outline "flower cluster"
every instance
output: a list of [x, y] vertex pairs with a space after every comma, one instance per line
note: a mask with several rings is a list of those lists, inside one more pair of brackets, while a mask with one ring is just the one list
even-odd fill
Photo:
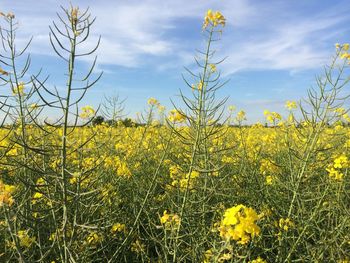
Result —
[[242, 110], [238, 112], [236, 118], [236, 120], [240, 122], [246, 120], [246, 115], [245, 111]]
[[218, 11], [213, 12], [211, 9], [209, 10], [208, 10], [206, 15], [204, 19], [203, 29], [207, 28], [210, 24], [213, 27], [215, 27], [219, 25], [225, 26], [226, 20], [224, 16]]
[[265, 176], [266, 184], [270, 185], [273, 183], [274, 177], [275, 175], [280, 173], [281, 172], [281, 168], [271, 161], [267, 159], [262, 159], [260, 162], [260, 167], [259, 169], [261, 174]]
[[29, 248], [35, 241], [37, 239], [34, 237], [30, 237], [29, 232], [28, 230], [19, 230], [17, 233], [18, 239], [19, 237], [20, 246], [23, 247]]
[[350, 117], [346, 109], [341, 107], [338, 107], [340, 108], [336, 108], [333, 112], [337, 115], [336, 116], [343, 119], [348, 122], [350, 122]]
[[335, 43], [336, 48], [339, 53], [341, 59], [344, 59], [349, 61], [349, 65], [350, 63], [350, 53], [348, 53], [349, 47], [350, 49], [350, 45], [349, 43], [343, 44], [342, 45], [338, 43], [336, 45]]
[[169, 230], [170, 229], [174, 229], [179, 225], [180, 221], [180, 219], [178, 215], [176, 214], [170, 214], [165, 210], [162, 217], [160, 217], [160, 221], [162, 225], [163, 225], [165, 229]]
[[185, 121], [186, 119], [185, 115], [183, 114], [179, 111], [175, 109], [174, 109], [170, 111], [168, 118], [169, 121], [173, 123], [180, 123]]
[[266, 119], [269, 123], [273, 124], [277, 122], [278, 121], [282, 120], [282, 117], [279, 113], [275, 112], [271, 112], [267, 110], [265, 110], [264, 113]]
[[103, 239], [101, 235], [98, 233], [94, 231], [92, 232], [90, 232], [86, 238], [86, 240], [85, 244], [87, 244], [89, 246], [94, 247], [98, 245], [102, 240]]
[[290, 101], [288, 100], [285, 105], [285, 107], [289, 110], [296, 109], [297, 107], [297, 103], [294, 101]]
[[88, 106], [84, 106], [82, 109], [82, 113], [80, 115], [81, 118], [85, 119], [93, 117], [95, 115], [95, 111], [92, 106], [86, 105]]
[[279, 222], [278, 223], [278, 227], [283, 230], [286, 231], [287, 231], [291, 228], [295, 226], [294, 225], [293, 221], [289, 218], [280, 218]]
[[257, 258], [251, 261], [248, 262], [250, 263], [267, 263], [267, 261], [266, 261], [260, 257]]
[[112, 225], [110, 232], [113, 234], [115, 234], [119, 232], [124, 232], [126, 231], [126, 227], [125, 224], [117, 223], [116, 223]]
[[203, 87], [203, 82], [202, 81], [197, 84], [192, 84], [191, 89], [192, 87], [193, 92], [195, 90], [201, 91]]
[[335, 180], [341, 181], [343, 179], [344, 175], [344, 174], [342, 171], [342, 169], [350, 167], [349, 166], [349, 162], [347, 156], [344, 154], [343, 154], [338, 157], [334, 159], [333, 163], [327, 166], [329, 167], [325, 168], [329, 175], [329, 177]]
[[16, 189], [16, 187], [12, 185], [10, 185], [4, 184], [0, 179], [0, 207], [1, 207], [5, 204], [9, 206], [11, 206], [14, 202], [14, 200], [12, 196], [13, 193]]
[[25, 87], [23, 82], [20, 82], [17, 87], [13, 87], [12, 91], [13, 93], [13, 95], [19, 95], [23, 96], [25, 93], [24, 94], [24, 89]]
[[158, 106], [159, 104], [158, 100], [152, 97], [153, 98], [148, 99], [147, 103], [151, 106]]
[[247, 244], [254, 236], [258, 236], [260, 233], [260, 227], [255, 222], [260, 218], [256, 212], [253, 208], [247, 207], [241, 204], [228, 209], [224, 212], [224, 217], [221, 222], [219, 227], [220, 235], [223, 239], [228, 240], [235, 240], [239, 244]]
[[196, 179], [200, 176], [200, 173], [199, 172], [194, 170], [190, 173], [185, 173], [181, 172], [179, 168], [176, 166], [171, 166], [169, 169], [170, 173], [170, 177], [173, 181], [171, 182], [171, 186], [175, 187], [179, 187], [180, 190], [183, 191], [187, 189], [187, 188], [191, 190], [192, 190]]

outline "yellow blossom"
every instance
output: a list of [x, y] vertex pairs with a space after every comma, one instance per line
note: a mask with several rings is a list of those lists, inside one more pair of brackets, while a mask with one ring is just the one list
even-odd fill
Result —
[[206, 14], [205, 18], [204, 19], [203, 29], [207, 28], [210, 24], [213, 27], [215, 27], [219, 25], [225, 26], [226, 20], [224, 16], [218, 11], [213, 12], [211, 9], [209, 9]]
[[154, 98], [149, 98], [151, 99], [148, 99], [147, 103], [152, 106], [158, 106], [159, 104], [158, 100]]
[[210, 64], [209, 67], [210, 65], [210, 70], [213, 74], [214, 73], [218, 70], [217, 69], [215, 64]]
[[245, 111], [242, 110], [238, 112], [236, 117], [237, 121], [241, 121], [246, 120], [246, 115]]
[[125, 232], [126, 228], [125, 224], [117, 223], [113, 224], [113, 225], [110, 231], [113, 235], [114, 234], [118, 232]]
[[175, 229], [178, 225], [180, 223], [180, 219], [178, 215], [176, 214], [170, 214], [165, 210], [162, 217], [160, 217], [160, 220], [161, 224], [166, 228], [164, 229]]
[[92, 106], [87, 105], [87, 106], [82, 107], [82, 111], [80, 115], [81, 118], [85, 119], [93, 117], [95, 115], [95, 111]]
[[285, 107], [289, 110], [296, 109], [297, 107], [297, 106], [296, 102], [292, 101], [289, 101], [289, 99], [286, 103]]
[[266, 261], [260, 257], [259, 257], [254, 260], [247, 262], [250, 263], [267, 263], [267, 261]]
[[14, 198], [13, 200], [12, 194], [15, 192], [16, 188], [15, 186], [11, 185], [4, 184], [0, 179], [0, 206], [1, 208], [4, 204], [10, 206], [14, 203]]
[[284, 231], [288, 231], [290, 227], [291, 228], [294, 227], [294, 224], [290, 218], [280, 218], [278, 224], [279, 228], [283, 229]]
[[87, 236], [86, 241], [87, 243], [92, 246], [96, 246], [101, 240], [102, 242], [102, 236], [101, 236], [96, 232], [92, 232]]
[[228, 209], [225, 211], [224, 216], [220, 224], [219, 230], [220, 232], [220, 236], [226, 240], [235, 240], [239, 244], [247, 244], [251, 239], [251, 238], [260, 234], [260, 228], [255, 222], [260, 219], [258, 215], [254, 209], [245, 206], [241, 204]]
[[18, 239], [19, 237], [20, 245], [21, 247], [25, 247], [28, 248], [35, 242], [36, 238], [34, 237], [30, 237], [28, 233], [30, 231], [28, 230], [19, 230], [17, 233]]
[[25, 85], [24, 87], [24, 82], [20, 82], [17, 87], [14, 87], [12, 91], [13, 93], [13, 95], [17, 95], [18, 94], [22, 96], [23, 94], [24, 96], [24, 91]]
[[38, 192], [37, 192], [33, 195], [33, 199], [38, 199], [42, 198], [43, 194]]
[[185, 115], [182, 114], [182, 113], [175, 109], [174, 109], [170, 111], [168, 118], [170, 122], [176, 123], [180, 123], [185, 121], [186, 119]]

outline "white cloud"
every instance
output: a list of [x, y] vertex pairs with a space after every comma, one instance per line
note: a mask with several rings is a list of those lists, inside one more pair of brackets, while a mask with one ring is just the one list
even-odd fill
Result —
[[[283, 21], [270, 20], [266, 17], [261, 17], [261, 33], [257, 33], [249, 38], [249, 42], [240, 39], [228, 47], [225, 53], [229, 57], [223, 65], [225, 74], [230, 74], [240, 70], [286, 70], [295, 71], [314, 68], [319, 68], [323, 65], [328, 62], [333, 51], [333, 45], [325, 48], [322, 46], [341, 34], [344, 28], [339, 27], [342, 23], [349, 20], [349, 16], [340, 15], [335, 12], [331, 12], [321, 15], [317, 14], [304, 17], [297, 16], [291, 19], [287, 19]], [[275, 24], [274, 27], [268, 25]]]
[[[222, 66], [224, 74], [228, 75], [240, 70], [280, 69], [294, 71], [313, 68], [319, 68], [328, 59], [332, 47], [325, 49], [323, 45], [331, 37], [335, 39], [343, 30], [339, 25], [343, 22], [350, 20], [347, 12], [340, 12], [342, 5], [335, 6], [333, 10], [303, 16], [292, 10], [287, 10], [291, 6], [277, 1], [264, 2], [249, 0], [231, 0], [219, 1], [211, 0], [199, 2], [195, 0], [171, 0], [163, 1], [159, 0], [85, 1], [79, 0], [72, 4], [80, 4], [83, 8], [90, 4], [90, 10], [97, 19], [93, 29], [94, 34], [88, 47], [91, 47], [99, 34], [103, 38], [98, 52], [100, 64], [117, 65], [127, 67], [140, 67], [157, 63], [154, 68], [160, 70], [164, 70], [180, 65], [186, 65], [191, 63], [190, 55], [200, 42], [200, 32], [192, 32], [199, 36], [192, 42], [186, 39], [189, 35], [178, 35], [177, 27], [188, 26], [195, 18], [200, 23], [204, 13], [209, 8], [221, 10], [227, 18], [227, 23], [220, 52], [224, 56], [229, 56]], [[30, 35], [34, 36], [31, 52], [39, 54], [52, 55], [53, 51], [48, 42], [48, 26], [54, 18], [60, 4], [68, 6], [70, 1], [62, 0], [15, 1], [5, 0], [0, 5], [0, 10], [6, 10], [9, 6], [17, 15], [21, 24], [20, 39], [23, 43]]]

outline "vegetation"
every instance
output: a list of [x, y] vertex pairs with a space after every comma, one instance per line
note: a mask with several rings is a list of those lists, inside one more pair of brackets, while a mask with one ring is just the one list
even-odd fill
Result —
[[[122, 103], [116, 98], [107, 98], [106, 103], [96, 110], [88, 105], [81, 107], [84, 96], [102, 75], [94, 73], [95, 59], [85, 76], [79, 76], [76, 61], [77, 57], [93, 55], [99, 44], [88, 52], [81, 53], [82, 47], [88, 41], [94, 20], [88, 12], [72, 7], [61, 11], [58, 25], [55, 21], [50, 28], [50, 38], [55, 54], [66, 63], [66, 90], [62, 93], [47, 85], [47, 77], [30, 72], [31, 57], [26, 55], [28, 44], [23, 51], [16, 48], [16, 35], [17, 27], [15, 15], [1, 13], [1, 33], [3, 48], [0, 52], [0, 84], [5, 92], [1, 97], [2, 126], [0, 133], [0, 262], [266, 262], [350, 262], [350, 194], [349, 158], [350, 136], [348, 111], [344, 106], [348, 98], [345, 87], [349, 80], [349, 44], [338, 44], [330, 65], [324, 68], [324, 74], [316, 79], [316, 87], [308, 91], [308, 97], [300, 102], [286, 101], [287, 114], [286, 118], [275, 112], [265, 111], [267, 125], [246, 125], [245, 111], [235, 112], [234, 107], [225, 108], [226, 98], [217, 99], [217, 92], [225, 83], [221, 78], [219, 67], [224, 61], [216, 58], [213, 43], [220, 39], [226, 20], [220, 12], [207, 11], [202, 28], [207, 47], [195, 57], [198, 71], [189, 71], [184, 80], [191, 92], [189, 96], [179, 94], [185, 106], [181, 108], [174, 103], [174, 108], [167, 115], [164, 108], [154, 97], [148, 100], [147, 111], [136, 121], [122, 115]], [[44, 117], [47, 109], [55, 111], [55, 120], [51, 121]]]

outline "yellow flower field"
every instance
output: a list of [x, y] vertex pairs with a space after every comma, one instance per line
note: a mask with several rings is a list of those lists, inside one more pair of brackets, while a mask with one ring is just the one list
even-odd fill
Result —
[[[56, 53], [67, 60], [67, 90], [61, 93], [48, 87], [39, 74], [24, 80], [30, 63], [21, 70], [16, 67], [18, 51], [9, 53], [6, 61], [0, 61], [0, 82], [8, 91], [1, 104], [3, 119], [0, 133], [0, 262], [350, 262], [350, 134], [348, 110], [344, 104], [348, 97], [342, 95], [349, 78], [349, 44], [337, 44], [334, 57], [308, 98], [300, 102], [286, 101], [287, 115], [269, 111], [262, 112], [266, 119], [264, 124], [247, 125], [245, 111], [226, 106], [226, 99], [216, 99], [216, 90], [221, 87], [220, 64], [215, 62], [210, 44], [222, 36], [226, 20], [222, 12], [209, 10], [205, 15], [202, 31], [207, 44], [200, 61], [200, 74], [194, 74], [195, 81], [186, 81], [190, 95], [181, 94], [185, 107], [176, 106], [168, 111], [154, 98], [149, 98], [142, 120], [124, 120], [114, 117], [111, 122], [96, 122], [100, 110], [80, 102], [91, 85], [101, 77], [87, 74], [80, 90], [75, 85], [75, 63], [77, 43], [86, 39], [92, 23], [85, 11], [71, 7], [62, 12], [64, 27], [67, 31], [57, 32], [54, 25], [51, 37]], [[15, 14], [0, 13], [3, 37], [10, 51], [15, 45], [14, 31]], [[47, 108], [57, 110], [57, 120], [51, 122], [44, 113]], [[61, 33], [70, 41], [62, 52]], [[80, 92], [80, 96], [72, 95], [74, 90]]]

